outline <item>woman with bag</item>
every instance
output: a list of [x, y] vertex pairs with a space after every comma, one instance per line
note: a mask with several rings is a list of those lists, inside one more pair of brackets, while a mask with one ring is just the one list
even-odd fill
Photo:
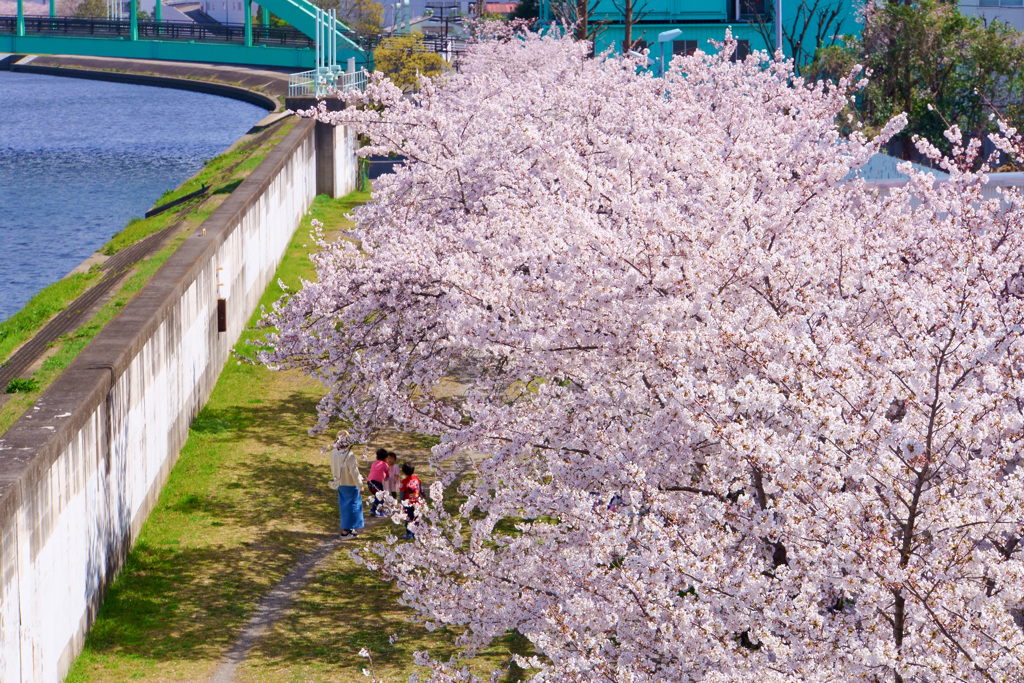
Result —
[[333, 479], [330, 483], [331, 487], [337, 489], [340, 518], [341, 537], [352, 537], [364, 526], [363, 513], [360, 490], [362, 482], [355, 456], [348, 448], [341, 450], [334, 448], [331, 453], [330, 460]]

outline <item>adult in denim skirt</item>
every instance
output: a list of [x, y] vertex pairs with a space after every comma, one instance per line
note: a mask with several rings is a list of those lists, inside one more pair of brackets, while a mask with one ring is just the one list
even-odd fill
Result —
[[357, 461], [352, 451], [347, 448], [343, 450], [333, 449], [330, 456], [333, 479], [330, 483], [331, 487], [337, 489], [340, 517], [341, 537], [348, 537], [356, 535], [357, 530], [363, 528], [364, 524], [361, 494], [362, 479], [359, 473]]

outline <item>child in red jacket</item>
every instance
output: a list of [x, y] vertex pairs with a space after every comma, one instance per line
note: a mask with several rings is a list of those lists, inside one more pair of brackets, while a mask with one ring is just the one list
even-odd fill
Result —
[[415, 508], [423, 503], [421, 482], [415, 474], [415, 469], [412, 464], [406, 463], [402, 465], [402, 471], [405, 476], [401, 482], [400, 488], [402, 495], [402, 503], [407, 515], [406, 530], [404, 537], [407, 539], [415, 537], [408, 526], [415, 518]]

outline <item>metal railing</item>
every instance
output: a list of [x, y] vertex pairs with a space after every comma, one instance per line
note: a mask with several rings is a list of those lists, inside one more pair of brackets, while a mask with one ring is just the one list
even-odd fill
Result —
[[[173, 40], [206, 42], [245, 43], [245, 30], [242, 24], [207, 25], [190, 22], [157, 22], [139, 21], [138, 26], [138, 38], [143, 39]], [[122, 20], [34, 17], [25, 16], [25, 35], [56, 35], [118, 38], [131, 36], [131, 21]], [[253, 26], [251, 30], [253, 45], [299, 47], [314, 47], [314, 39], [291, 27]], [[13, 16], [0, 16], [0, 33], [16, 33], [17, 18]]]
[[350, 73], [342, 71], [340, 66], [332, 66], [289, 75], [288, 97], [321, 97], [334, 92], [344, 92], [352, 90], [365, 90], [367, 79], [365, 70]]
[[[243, 24], [223, 24], [217, 25], [167, 21], [163, 22], [138, 21], [138, 35], [140, 39], [208, 42], [245, 43], [245, 32]], [[24, 16], [26, 35], [49, 35], [126, 38], [131, 34], [130, 20]], [[315, 40], [292, 27], [251, 26], [253, 45], [299, 47], [315, 47]], [[466, 51], [465, 41], [435, 36], [424, 36], [419, 51], [443, 54], [450, 59], [457, 59]], [[372, 51], [390, 36], [361, 34], [349, 36], [363, 50]], [[14, 34], [17, 30], [17, 16], [0, 16], [0, 34]]]

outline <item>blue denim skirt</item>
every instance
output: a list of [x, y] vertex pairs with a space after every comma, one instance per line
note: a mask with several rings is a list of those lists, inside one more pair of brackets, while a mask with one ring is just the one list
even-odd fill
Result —
[[364, 527], [363, 510], [359, 487], [351, 486], [339, 486], [337, 490], [340, 514], [340, 528], [344, 530], [351, 529], [359, 529]]

